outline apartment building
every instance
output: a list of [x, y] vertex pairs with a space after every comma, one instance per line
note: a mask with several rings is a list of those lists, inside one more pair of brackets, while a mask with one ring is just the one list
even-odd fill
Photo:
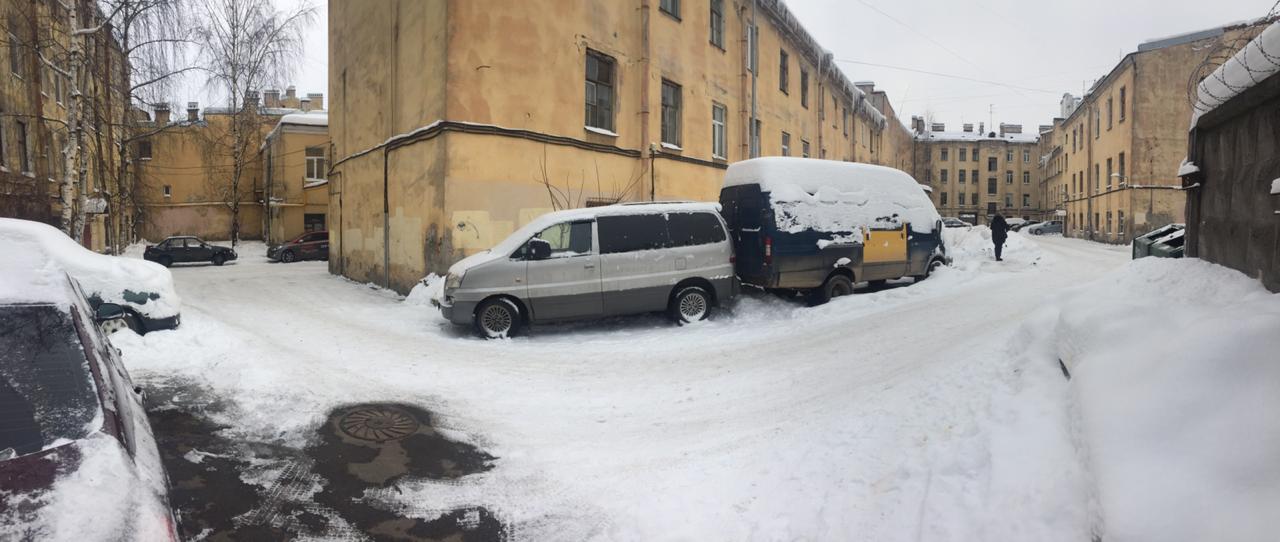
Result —
[[329, 13], [332, 168], [330, 178], [331, 272], [406, 291], [428, 272], [443, 273], [453, 261], [489, 247], [531, 219], [553, 209], [639, 200], [716, 200], [727, 164], [754, 156], [800, 156], [883, 163], [885, 118], [779, 0], [695, 2], [664, 0], [566, 2], [468, 2], [456, 0], [379, 0], [332, 5]]
[[1267, 25], [1259, 22], [1210, 29], [1143, 43], [1094, 84], [1087, 94], [1068, 107], [1064, 97], [1064, 116], [1056, 122], [1051, 137], [1061, 149], [1046, 166], [1058, 171], [1056, 175], [1055, 209], [1065, 218], [1065, 235], [1110, 243], [1127, 244], [1135, 237], [1167, 224], [1184, 222], [1186, 201], [1177, 172], [1187, 150], [1187, 122], [1192, 110], [1187, 93], [1193, 77], [1203, 77], [1207, 60], [1248, 40]]
[[[306, 227], [306, 214], [326, 214], [317, 210], [327, 206], [327, 194], [321, 182], [326, 162], [327, 133], [322, 93], [297, 97], [291, 87], [282, 97], [278, 89], [249, 94], [242, 108], [208, 107], [202, 110], [197, 102], [188, 102], [184, 118], [173, 120], [168, 104], [156, 104], [147, 128], [155, 134], [137, 142], [139, 199], [142, 203], [141, 236], [153, 241], [174, 235], [194, 235], [210, 240], [228, 240], [232, 234], [233, 202], [238, 203], [239, 238], [277, 241], [300, 234]], [[235, 163], [230, 134], [232, 122], [242, 122], [251, 135], [246, 147], [237, 198], [232, 195], [231, 186]], [[263, 203], [268, 203], [273, 212], [266, 214]], [[251, 115], [236, 115], [248, 109]]]
[[1039, 167], [1039, 135], [1032, 133], [1024, 133], [1021, 125], [1000, 123], [996, 131], [987, 131], [985, 125], [964, 124], [961, 131], [947, 131], [945, 123], [933, 123], [927, 126], [924, 118], [913, 116], [914, 142], [912, 175], [921, 182], [931, 187], [934, 204], [943, 216], [953, 216], [977, 224], [985, 224], [998, 212], [1007, 217], [1040, 218], [1043, 214]]
[[[100, 16], [92, 3], [33, 2], [26, 0], [0, 0], [0, 95], [0, 216], [34, 220], [62, 227], [64, 207], [72, 205], [71, 216], [85, 216], [77, 234], [85, 247], [102, 252], [122, 247], [132, 240], [132, 209], [126, 199], [133, 189], [132, 178], [125, 174], [117, 150], [125, 136], [122, 131], [127, 107], [122, 92], [128, 84], [122, 51], [109, 32], [103, 31], [73, 37], [69, 31], [71, 9], [76, 9], [79, 21], [96, 21]], [[73, 103], [69, 58], [73, 39], [79, 39], [87, 68], [75, 80], [83, 101], [83, 143], [80, 149], [86, 173], [80, 181], [64, 193], [63, 182], [69, 169], [64, 154], [69, 145], [68, 116]]]

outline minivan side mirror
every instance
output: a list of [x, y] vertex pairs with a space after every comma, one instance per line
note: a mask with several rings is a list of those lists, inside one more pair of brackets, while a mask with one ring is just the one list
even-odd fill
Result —
[[124, 308], [117, 304], [111, 303], [102, 303], [96, 308], [94, 316], [94, 320], [99, 323], [122, 318], [126, 316]]
[[544, 260], [550, 258], [551, 252], [551, 245], [548, 241], [538, 238], [532, 238], [528, 243], [528, 248], [527, 252], [529, 260]]

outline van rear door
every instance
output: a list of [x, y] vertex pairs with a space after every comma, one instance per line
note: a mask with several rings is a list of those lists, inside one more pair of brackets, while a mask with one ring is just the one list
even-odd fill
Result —
[[766, 196], [760, 192], [759, 185], [751, 184], [726, 187], [722, 190], [720, 198], [722, 213], [728, 227], [730, 236], [734, 246], [736, 262], [735, 268], [738, 275], [748, 282], [757, 283], [767, 274], [764, 250], [764, 238], [768, 235], [763, 218]]
[[907, 274], [907, 266], [908, 262], [907, 253], [907, 223], [893, 220], [897, 226], [873, 227], [867, 231], [864, 243], [863, 260], [863, 280], [878, 280], [899, 278]]

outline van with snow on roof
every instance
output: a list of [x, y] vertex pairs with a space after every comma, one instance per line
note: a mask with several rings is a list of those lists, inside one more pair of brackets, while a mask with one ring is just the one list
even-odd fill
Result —
[[736, 273], [743, 283], [770, 290], [804, 292], [816, 304], [853, 292], [854, 283], [864, 281], [875, 283], [906, 277], [922, 280], [939, 266], [950, 262], [941, 236], [942, 220], [925, 190], [911, 176], [899, 170], [875, 165], [799, 158], [771, 157], [736, 162], [728, 167], [720, 198], [722, 212], [730, 231], [736, 257]]
[[515, 335], [524, 325], [650, 312], [666, 311], [678, 324], [706, 319], [717, 305], [730, 301], [737, 290], [727, 229], [715, 203], [636, 203], [552, 212], [536, 218], [492, 248], [459, 261], [448, 272], [443, 290], [433, 301], [447, 320], [460, 325], [472, 325], [482, 337], [497, 338]]

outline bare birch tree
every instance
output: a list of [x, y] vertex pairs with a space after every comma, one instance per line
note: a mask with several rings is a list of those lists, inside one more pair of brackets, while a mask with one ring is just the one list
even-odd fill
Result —
[[291, 11], [279, 11], [273, 3], [260, 0], [205, 0], [200, 26], [193, 33], [201, 54], [201, 65], [207, 74], [207, 84], [224, 95], [228, 102], [229, 123], [221, 147], [225, 148], [231, 171], [215, 173], [228, 178], [218, 180], [224, 189], [218, 191], [231, 212], [230, 238], [234, 246], [239, 241], [241, 203], [246, 191], [244, 184], [246, 165], [256, 157], [256, 145], [262, 121], [256, 98], [259, 90], [276, 84], [291, 76], [303, 55], [303, 27], [315, 17], [315, 9], [306, 3]]

